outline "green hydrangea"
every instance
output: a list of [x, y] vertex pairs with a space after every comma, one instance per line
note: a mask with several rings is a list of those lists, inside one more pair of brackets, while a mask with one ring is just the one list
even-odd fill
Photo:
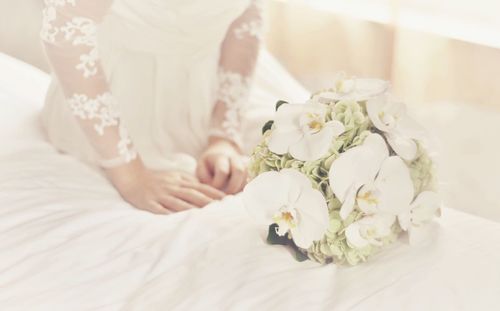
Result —
[[363, 109], [359, 103], [355, 101], [351, 100], [341, 100], [334, 104], [333, 111], [334, 119], [339, 121], [343, 123], [346, 129], [346, 131], [350, 131], [354, 129], [358, 128], [365, 123], [366, 119]]
[[434, 163], [431, 158], [421, 145], [419, 145], [417, 158], [411, 162], [407, 163], [414, 186], [415, 193], [418, 193], [429, 190], [433, 190], [437, 188], [435, 172]]

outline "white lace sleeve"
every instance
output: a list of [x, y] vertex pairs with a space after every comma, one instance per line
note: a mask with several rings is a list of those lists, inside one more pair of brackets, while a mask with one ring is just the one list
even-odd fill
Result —
[[68, 105], [88, 138], [102, 159], [101, 163], [102, 167], [114, 167], [131, 161], [137, 157], [127, 132], [121, 124], [117, 105], [109, 89], [106, 78], [100, 63], [97, 46], [97, 27], [111, 5], [112, 0], [45, 0], [45, 7], [43, 13], [43, 24], [41, 32], [41, 37], [44, 43], [45, 50], [53, 70], [65, 94]]
[[219, 83], [218, 88], [218, 93], [212, 118], [211, 128], [209, 136], [220, 137], [233, 141], [236, 145], [241, 146], [241, 113], [246, 103], [251, 85], [253, 73], [258, 54], [263, 25], [262, 4], [260, 0], [252, 0], [248, 8], [231, 25], [222, 44], [219, 65], [218, 79]]

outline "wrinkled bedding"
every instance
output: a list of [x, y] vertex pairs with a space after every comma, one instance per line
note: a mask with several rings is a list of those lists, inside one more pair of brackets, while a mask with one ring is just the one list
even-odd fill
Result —
[[297, 263], [285, 248], [267, 245], [248, 217], [238, 196], [231, 197], [202, 209], [165, 216], [152, 215], [135, 209], [123, 201], [105, 178], [97, 171], [70, 157], [60, 154], [45, 140], [37, 118], [48, 82], [48, 76], [20, 62], [0, 54], [0, 310], [498, 310], [500, 304], [500, 224], [446, 208], [442, 217], [433, 229], [433, 238], [429, 243], [411, 247], [402, 241], [394, 245], [365, 264], [353, 267], [322, 266], [313, 262]]

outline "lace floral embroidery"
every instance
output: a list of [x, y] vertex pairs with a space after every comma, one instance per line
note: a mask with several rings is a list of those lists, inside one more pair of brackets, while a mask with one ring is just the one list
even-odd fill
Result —
[[67, 4], [75, 5], [75, 0], [46, 0], [47, 7], [44, 11], [43, 16], [43, 24], [41, 34], [42, 39], [53, 44], [57, 42], [57, 35], [61, 33], [64, 34], [64, 39], [75, 46], [86, 46], [90, 48], [89, 52], [80, 54], [80, 63], [76, 65], [76, 69], [82, 71], [84, 77], [87, 78], [97, 74], [97, 61], [99, 57], [97, 47], [97, 35], [96, 37], [97, 28], [96, 23], [90, 19], [82, 17], [75, 17], [68, 21], [61, 27], [54, 26], [54, 23], [57, 19], [57, 7], [61, 7]]
[[238, 144], [241, 144], [240, 127], [241, 112], [245, 105], [245, 101], [247, 100], [251, 82], [251, 79], [236, 72], [227, 71], [221, 68], [218, 73], [219, 87], [217, 97], [217, 101], [223, 103], [226, 109], [224, 115], [224, 119], [221, 124], [221, 128], [213, 129], [209, 135], [225, 137], [229, 138]]
[[133, 149], [132, 142], [132, 141], [125, 127], [121, 124], [120, 123], [119, 129], [119, 133], [120, 139], [118, 143], [118, 148], [119, 158], [120, 158], [126, 163], [127, 163], [133, 160], [137, 157], [137, 152]]
[[241, 24], [236, 28], [234, 30], [234, 34], [236, 38], [241, 40], [248, 36], [253, 37], [259, 40], [262, 40], [263, 21], [262, 17], [263, 5], [262, 1], [254, 0], [252, 4], [258, 12], [253, 20]]
[[60, 31], [58, 27], [56, 27], [52, 24], [57, 20], [57, 7], [64, 7], [67, 3], [74, 6], [76, 5], [75, 0], [44, 0], [46, 6], [43, 11], [43, 15], [41, 33], [41, 37], [45, 42], [55, 43], [56, 37]]
[[244, 39], [246, 33], [249, 36], [254, 37], [261, 41], [262, 37], [262, 31], [263, 25], [261, 20], [257, 20], [259, 21], [253, 21], [246, 23], [242, 24], [240, 27], [235, 29], [234, 31], [236, 38], [240, 39]]
[[76, 67], [77, 69], [82, 71], [85, 78], [92, 76], [97, 74], [97, 70], [96, 63], [99, 57], [97, 50], [96, 34], [97, 30], [95, 22], [90, 19], [79, 17], [74, 17], [71, 21], [66, 23], [61, 29], [65, 36], [65, 40], [71, 41], [74, 46], [81, 45], [91, 47], [91, 49], [88, 54], [82, 54], [80, 57], [80, 62]]
[[106, 161], [110, 163], [113, 162], [125, 163], [129, 162], [137, 157], [137, 153], [132, 147], [132, 142], [130, 137], [124, 126], [119, 121], [119, 114], [117, 105], [109, 91], [94, 98], [90, 98], [86, 95], [82, 94], [74, 94], [68, 101], [73, 114], [83, 120], [94, 120], [99, 121], [94, 124], [94, 128], [99, 135], [103, 137], [106, 127], [118, 126], [120, 139], [117, 146], [119, 157], [111, 160]]
[[73, 114], [84, 120], [96, 120], [98, 121], [94, 126], [94, 128], [99, 135], [104, 135], [104, 128], [112, 126], [118, 126], [119, 116], [117, 106], [112, 96], [108, 91], [106, 93], [99, 95], [95, 98], [90, 98], [84, 94], [74, 94], [68, 101]]

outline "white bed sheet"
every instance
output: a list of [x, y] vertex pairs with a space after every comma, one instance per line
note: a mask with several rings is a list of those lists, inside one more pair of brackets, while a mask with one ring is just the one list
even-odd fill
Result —
[[44, 139], [36, 118], [48, 80], [47, 76], [26, 65], [0, 54], [0, 310], [291, 310], [500, 310], [500, 224], [447, 209], [435, 230], [435, 238], [431, 243], [412, 248], [403, 243], [398, 243], [365, 264], [355, 267], [321, 266], [312, 262], [296, 263], [285, 248], [266, 245], [249, 220], [237, 195], [203, 209], [167, 216], [157, 216], [136, 210], [124, 202], [103, 176], [72, 158], [57, 153]]

